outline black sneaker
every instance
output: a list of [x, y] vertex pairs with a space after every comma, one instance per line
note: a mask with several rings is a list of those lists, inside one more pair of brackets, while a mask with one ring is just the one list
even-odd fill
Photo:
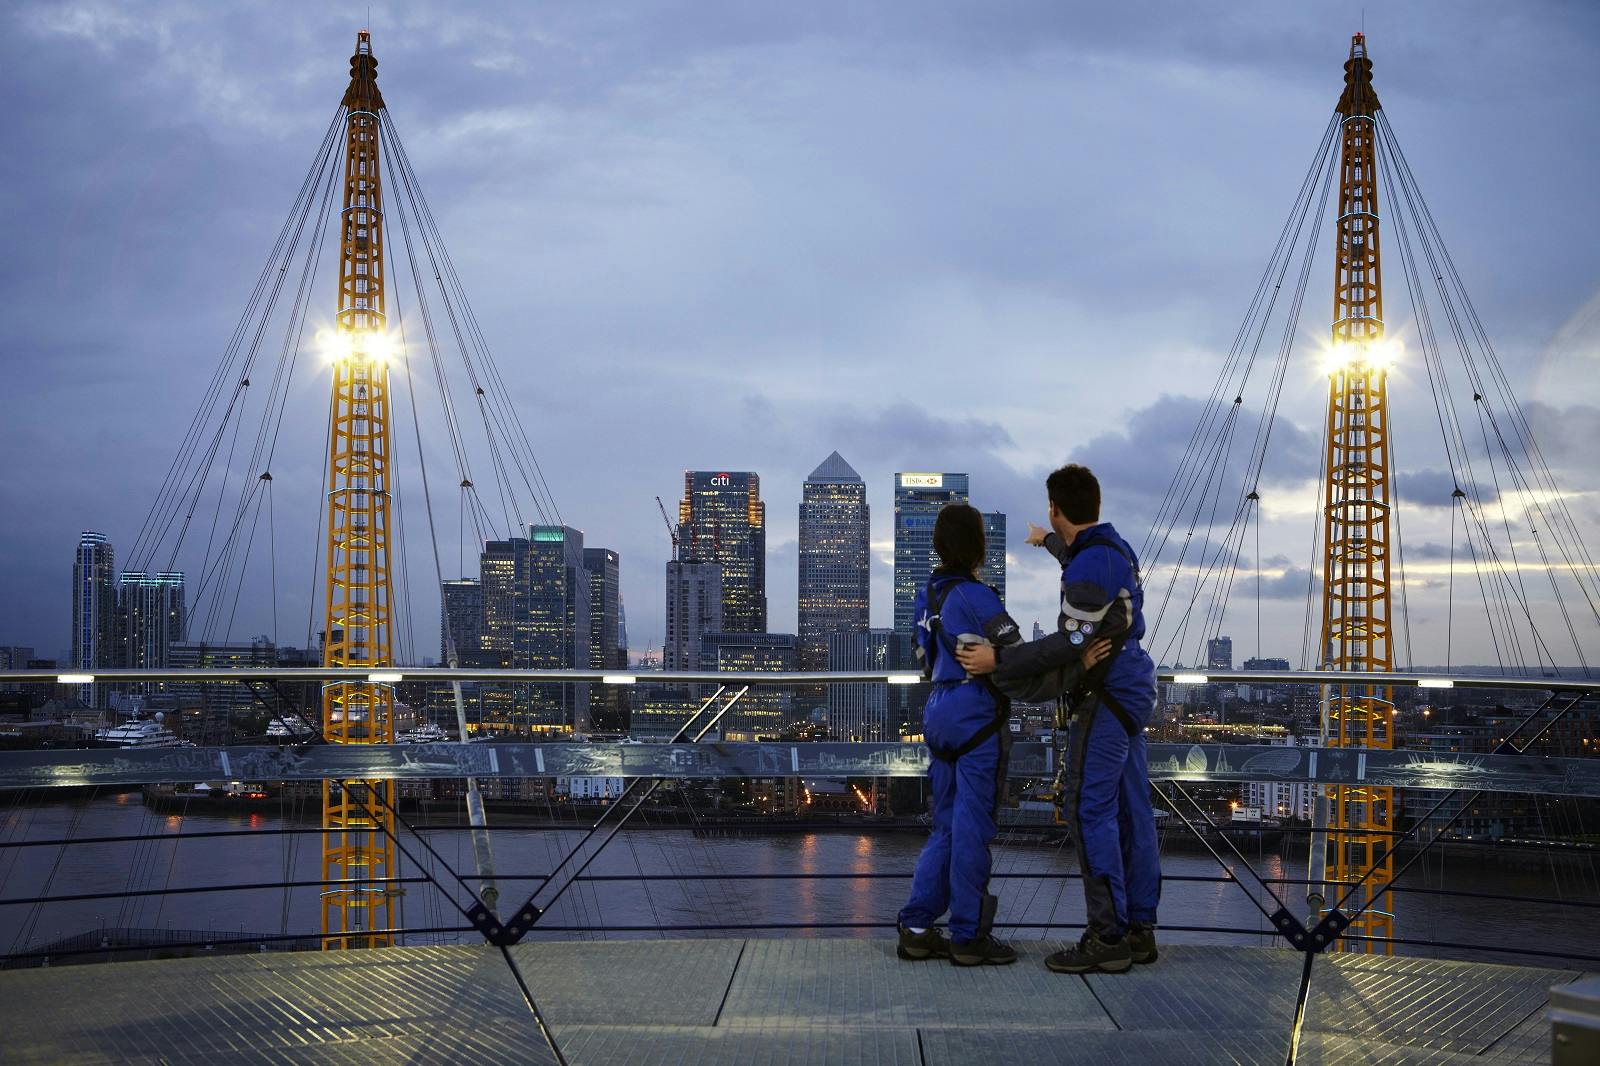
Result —
[[958, 966], [1005, 965], [1015, 962], [1018, 957], [1016, 952], [1007, 944], [989, 934], [966, 941], [954, 940], [950, 941], [950, 957], [953, 964]]
[[1159, 956], [1155, 935], [1155, 926], [1151, 923], [1130, 923], [1125, 939], [1129, 947], [1133, 962], [1137, 964], [1147, 964], [1155, 962]]
[[1119, 938], [1113, 942], [1103, 940], [1091, 931], [1086, 931], [1076, 947], [1052, 954], [1046, 960], [1046, 967], [1056, 973], [1081, 974], [1092, 972], [1121, 973], [1131, 968], [1134, 960], [1126, 937]]
[[897, 955], [901, 960], [914, 961], [950, 958], [950, 944], [937, 928], [930, 927], [922, 933], [913, 933], [903, 925], [898, 925], [899, 937]]

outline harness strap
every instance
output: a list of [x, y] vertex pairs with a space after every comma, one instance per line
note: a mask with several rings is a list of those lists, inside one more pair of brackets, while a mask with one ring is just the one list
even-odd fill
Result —
[[979, 729], [966, 741], [953, 749], [937, 749], [928, 744], [930, 754], [944, 762], [953, 764], [961, 757], [973, 751], [997, 733], [1000, 727], [1000, 719], [998, 715]]
[[1137, 735], [1139, 727], [1127, 711], [1109, 692], [1101, 691], [1098, 695], [1100, 702], [1109, 709], [1130, 737]]

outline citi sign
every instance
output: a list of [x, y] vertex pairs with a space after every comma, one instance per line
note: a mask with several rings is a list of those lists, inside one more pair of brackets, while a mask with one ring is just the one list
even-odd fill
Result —
[[731, 486], [731, 478], [729, 474], [725, 473], [720, 473], [712, 476], [709, 480], [709, 484], [714, 487], [726, 487]]

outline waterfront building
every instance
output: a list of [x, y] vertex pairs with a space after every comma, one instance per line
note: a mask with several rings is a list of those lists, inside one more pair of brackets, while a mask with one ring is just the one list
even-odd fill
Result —
[[628, 730], [630, 737], [641, 740], [664, 741], [673, 737], [700, 705], [704, 697], [697, 697], [688, 686], [646, 682], [642, 680], [631, 692]]
[[[793, 634], [711, 632], [701, 636], [701, 670], [723, 672], [792, 672], [796, 669], [797, 637]], [[750, 739], [775, 738], [793, 719], [793, 696], [787, 687], [774, 685], [752, 685], [749, 690], [723, 719], [720, 728], [724, 738]]]
[[685, 471], [685, 494], [679, 505], [679, 560], [716, 562], [721, 568], [722, 629], [726, 632], [765, 633], [768, 621], [765, 576], [766, 533], [764, 504], [760, 499], [758, 474], [750, 472]]
[[448, 666], [451, 660], [450, 647], [453, 640], [457, 660], [463, 665], [475, 662], [481, 647], [484, 615], [483, 588], [479, 580], [463, 578], [441, 582], [441, 601], [440, 664]]
[[[855, 742], [896, 740], [897, 732], [891, 729], [889, 714], [889, 686], [885, 683], [828, 685], [827, 702], [829, 740]], [[827, 637], [828, 653], [826, 669], [833, 672], [889, 672], [897, 661], [895, 632], [891, 629], [870, 629], [863, 632], [834, 632]]]
[[[583, 549], [583, 562], [586, 573], [589, 615], [588, 664], [590, 668], [611, 671], [625, 671], [627, 667], [627, 652], [622, 629], [620, 584], [620, 556], [610, 548], [587, 548]], [[623, 730], [627, 729], [626, 688], [621, 686], [595, 684], [590, 686], [590, 728], [597, 730]]]
[[[1267, 817], [1308, 822], [1313, 818], [1315, 801], [1320, 787], [1314, 784], [1259, 781], [1245, 783], [1240, 794], [1245, 807], [1257, 808]], [[1297, 743], [1303, 746], [1313, 746], [1318, 738], [1311, 736], [1300, 738], [1285, 735], [1273, 737], [1269, 743], [1280, 746], [1291, 746]]]
[[155, 669], [168, 667], [171, 644], [185, 638], [185, 575], [181, 572], [161, 572], [123, 571], [119, 580], [119, 621], [118, 634], [123, 666], [133, 669]]
[[700, 669], [702, 640], [705, 634], [724, 630], [722, 569], [719, 563], [699, 560], [675, 560], [667, 562], [666, 585], [666, 635], [663, 650], [664, 669], [671, 671], [696, 671]]
[[829, 638], [835, 634], [865, 634], [869, 626], [869, 512], [865, 483], [836, 450], [804, 480], [799, 508], [798, 563], [798, 662], [800, 670], [817, 671], [829, 668]]
[[[103, 534], [84, 530], [77, 545], [73, 572], [72, 639], [71, 664], [74, 671], [87, 673], [120, 665], [117, 643], [117, 608], [113, 546]], [[88, 706], [104, 709], [107, 692], [104, 686], [84, 685], [78, 689], [79, 699]]]

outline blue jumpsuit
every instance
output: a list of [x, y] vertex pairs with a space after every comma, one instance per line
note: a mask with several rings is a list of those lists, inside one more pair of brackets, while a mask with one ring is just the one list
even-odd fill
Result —
[[[903, 927], [928, 928], [948, 909], [950, 937], [968, 942], [989, 931], [980, 927], [991, 864], [988, 846], [997, 833], [996, 818], [1008, 722], [999, 721], [1002, 699], [981, 679], [969, 678], [951, 651], [960, 635], [992, 636], [1000, 629], [1018, 639], [995, 590], [967, 576], [939, 568], [917, 598], [914, 609], [916, 646], [933, 687], [924, 711], [924, 736], [932, 753], [928, 772], [933, 795], [931, 834], [917, 861], [910, 898], [898, 916]], [[988, 727], [993, 732], [977, 746], [951, 761], [937, 756], [952, 753]], [[937, 618], [930, 617], [930, 594], [945, 593]]]
[[1005, 689], [1009, 680], [1025, 678], [1077, 662], [1086, 646], [1102, 636], [1121, 643], [1094, 692], [1077, 705], [1070, 732], [1063, 811], [1081, 852], [1089, 929], [1107, 941], [1122, 936], [1130, 922], [1155, 923], [1161, 888], [1158, 845], [1151, 802], [1144, 729], [1155, 712], [1155, 667], [1138, 642], [1144, 634], [1143, 599], [1134, 552], [1108, 522], [1081, 531], [1069, 546], [1052, 532], [1044, 543], [1063, 564], [1061, 611], [1056, 632], [1033, 642], [997, 649], [996, 684]]

